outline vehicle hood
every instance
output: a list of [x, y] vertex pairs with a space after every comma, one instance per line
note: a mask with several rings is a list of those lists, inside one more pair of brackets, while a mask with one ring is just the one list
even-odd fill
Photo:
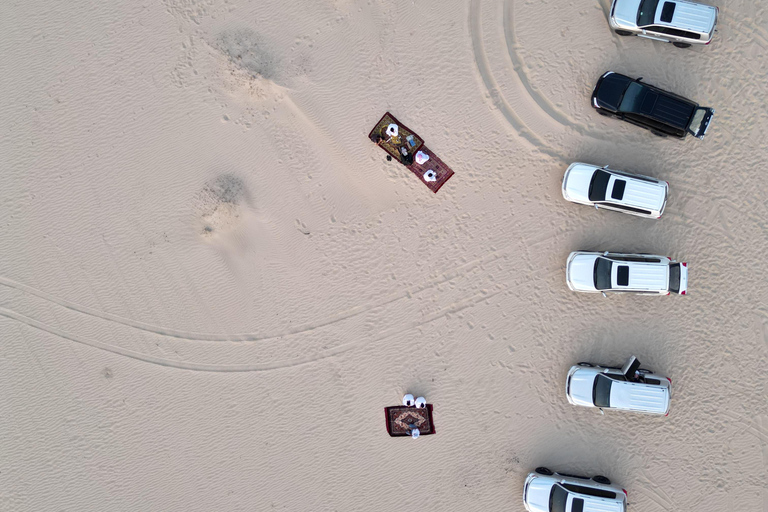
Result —
[[[711, 32], [715, 24], [717, 15], [717, 11], [716, 7], [684, 1], [679, 1], [661, 0], [658, 5], [657, 10], [654, 16], [654, 21], [656, 25], [669, 26], [686, 30], [707, 34]], [[671, 22], [667, 23], [661, 20], [662, 11], [665, 3], [675, 3], [674, 13]]]
[[533, 475], [528, 487], [525, 499], [525, 507], [531, 512], [549, 512], [549, 501], [552, 488], [556, 481], [552, 478]]
[[592, 397], [593, 393], [594, 381], [598, 373], [594, 368], [582, 367], [574, 367], [576, 369], [570, 378], [570, 397], [573, 403], [577, 405], [588, 406], [595, 406]]
[[665, 414], [668, 409], [670, 396], [668, 387], [664, 386], [657, 386], [643, 383], [615, 381], [611, 387], [610, 400], [611, 408], [624, 409], [629, 410], [661, 414]]
[[593, 105], [614, 111], [618, 111], [619, 106], [622, 97], [627, 87], [633, 80], [627, 76], [612, 72], [608, 72], [601, 77], [596, 86], [593, 96]]
[[589, 202], [588, 193], [592, 177], [598, 168], [597, 166], [580, 163], [574, 163], [569, 166], [564, 176], [563, 183], [563, 195], [565, 199], [581, 202]]
[[637, 16], [641, 0], [615, 0], [613, 10], [612, 16], [616, 23], [631, 28], [637, 27]]
[[594, 282], [594, 270], [595, 262], [599, 255], [591, 253], [584, 254], [572, 253], [567, 264], [566, 275], [567, 281], [572, 290], [577, 291], [597, 292]]

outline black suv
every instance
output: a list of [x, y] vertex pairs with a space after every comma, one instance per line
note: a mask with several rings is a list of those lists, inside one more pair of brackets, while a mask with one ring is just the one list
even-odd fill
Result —
[[715, 110], [707, 107], [702, 107], [690, 100], [642, 82], [642, 78], [635, 79], [610, 71], [600, 77], [592, 93], [592, 106], [602, 115], [616, 117], [650, 130], [655, 134], [662, 137], [670, 135], [683, 139], [689, 133], [700, 139], [704, 138]]

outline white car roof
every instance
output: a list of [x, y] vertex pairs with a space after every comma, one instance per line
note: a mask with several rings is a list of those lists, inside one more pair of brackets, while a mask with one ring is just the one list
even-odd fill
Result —
[[669, 389], [665, 386], [653, 385], [640, 382], [618, 381], [614, 381], [610, 389], [610, 400], [611, 408], [625, 409], [634, 411], [649, 412], [664, 414], [668, 410], [669, 402]]
[[[669, 281], [669, 263], [663, 259], [661, 263], [632, 262], [618, 261], [612, 260], [613, 264], [611, 270], [611, 283], [612, 289], [621, 290], [621, 289], [636, 290], [662, 291], [668, 289]], [[627, 265], [629, 268], [628, 272], [629, 276], [628, 285], [623, 286], [618, 284], [618, 277], [620, 268]]]
[[[606, 192], [606, 201], [622, 204], [655, 212], [659, 212], [664, 203], [665, 195], [665, 185], [661, 183], [655, 183], [628, 177], [621, 175], [612, 174]], [[618, 179], [626, 182], [623, 197], [619, 200], [613, 199], [612, 192]]]
[[[654, 24], [687, 30], [704, 34], [708, 34], [712, 29], [716, 18], [717, 12], [716, 8], [708, 5], [678, 0], [660, 0], [654, 18]], [[665, 22], [660, 19], [665, 5], [672, 2], [675, 6], [671, 22]]]

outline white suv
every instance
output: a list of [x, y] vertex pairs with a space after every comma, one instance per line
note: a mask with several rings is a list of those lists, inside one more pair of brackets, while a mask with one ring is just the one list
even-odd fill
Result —
[[696, 44], [709, 45], [715, 31], [719, 8], [684, 0], [613, 0], [610, 12], [609, 23], [617, 35], [626, 36], [635, 35], [649, 39], [672, 43], [677, 47], [684, 48]]
[[663, 295], [675, 294], [686, 295], [688, 283], [688, 272], [687, 263], [683, 262], [679, 263], [665, 256], [642, 254], [577, 251], [570, 254], [566, 263], [566, 284], [574, 292], [601, 293], [606, 297], [606, 292]]
[[563, 177], [562, 192], [564, 199], [572, 202], [621, 212], [642, 217], [659, 219], [662, 215], [667, 201], [669, 183], [649, 177], [637, 175], [584, 163], [575, 162], [569, 166]]
[[529, 512], [559, 512], [574, 511], [625, 512], [627, 503], [627, 494], [624, 489], [611, 485], [610, 480], [603, 476], [596, 476], [591, 478], [554, 472], [541, 466], [527, 476], [524, 486], [524, 507]]
[[566, 381], [566, 397], [570, 404], [603, 409], [608, 408], [652, 414], [668, 415], [671, 396], [671, 379], [653, 373], [649, 370], [639, 368], [640, 362], [632, 355], [622, 368], [604, 367], [587, 363], [580, 363], [569, 370]]

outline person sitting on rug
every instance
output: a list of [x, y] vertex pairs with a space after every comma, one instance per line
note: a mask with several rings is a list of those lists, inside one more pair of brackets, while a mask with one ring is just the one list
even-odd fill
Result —
[[412, 438], [415, 439], [419, 437], [420, 435], [420, 430], [417, 428], [413, 428], [410, 433]]

